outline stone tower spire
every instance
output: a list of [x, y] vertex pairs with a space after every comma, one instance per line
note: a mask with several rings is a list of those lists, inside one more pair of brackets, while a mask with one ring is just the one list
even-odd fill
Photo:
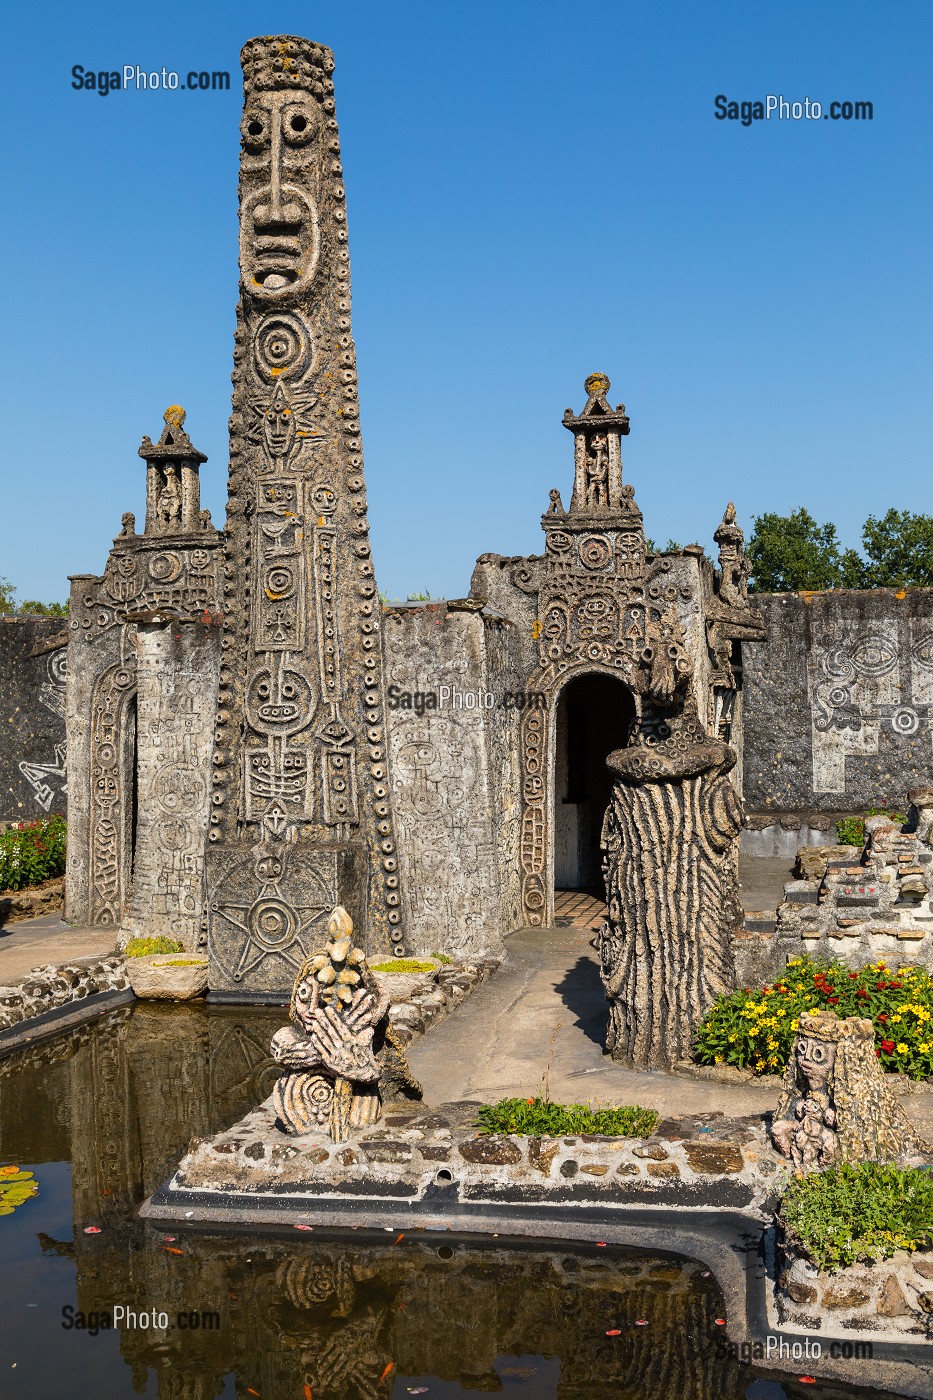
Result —
[[403, 949], [402, 910], [386, 754], [381, 611], [368, 538], [355, 353], [351, 330], [347, 218], [329, 49], [301, 38], [280, 36], [251, 39], [242, 50], [244, 85], [240, 182], [240, 299], [237, 316], [222, 640], [208, 855], [208, 899], [212, 989], [242, 997], [268, 995], [289, 988], [317, 926], [337, 903], [347, 907], [368, 949]]

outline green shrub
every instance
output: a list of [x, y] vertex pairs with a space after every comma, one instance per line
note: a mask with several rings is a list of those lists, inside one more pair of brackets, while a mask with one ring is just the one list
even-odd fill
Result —
[[862, 816], [851, 816], [843, 818], [835, 823], [838, 843], [844, 845], [850, 845], [861, 848], [865, 842], [865, 823], [868, 818], [875, 816], [884, 816], [902, 826], [906, 820], [906, 816], [888, 809], [870, 809]]
[[607, 1136], [648, 1137], [659, 1119], [655, 1110], [632, 1106], [594, 1109], [583, 1104], [560, 1105], [538, 1098], [506, 1098], [492, 1105], [481, 1106], [478, 1112], [478, 1125], [487, 1133], [509, 1133], [521, 1135], [555, 1137], [579, 1133], [593, 1133]]
[[779, 1210], [790, 1235], [797, 1238], [820, 1269], [836, 1269], [856, 1262], [889, 1258], [897, 1249], [916, 1250], [933, 1246], [933, 1177], [924, 1170], [914, 1168], [902, 1169], [893, 1164], [869, 1162], [855, 1165], [846, 1164], [790, 1181]]
[[28, 823], [20, 823], [0, 834], [0, 890], [18, 890], [63, 874], [65, 870], [67, 830], [66, 818], [60, 814]]
[[176, 953], [185, 951], [183, 945], [177, 941], [164, 936], [156, 937], [134, 938], [129, 941], [123, 951], [126, 957], [139, 957], [162, 954]]
[[718, 997], [699, 1025], [694, 1044], [695, 1058], [701, 1063], [723, 1063], [764, 1073], [781, 1073], [788, 1062], [801, 1012], [833, 1009], [840, 1017], [859, 1016], [873, 1020], [877, 1055], [885, 1071], [899, 1071], [916, 1080], [933, 1076], [933, 979], [925, 969], [902, 967], [893, 973], [882, 961], [851, 971], [844, 963], [805, 956], [789, 960], [784, 975], [756, 992], [748, 988]]

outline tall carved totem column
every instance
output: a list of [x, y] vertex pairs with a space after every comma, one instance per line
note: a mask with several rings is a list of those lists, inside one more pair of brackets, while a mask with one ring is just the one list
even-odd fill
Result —
[[263, 998], [286, 994], [321, 922], [337, 903], [346, 906], [368, 951], [403, 947], [402, 910], [386, 757], [381, 611], [368, 538], [355, 353], [351, 330], [347, 217], [329, 50], [302, 38], [254, 38], [243, 48], [244, 100], [240, 181], [240, 301], [237, 318], [222, 639], [208, 856], [208, 923], [212, 994]]

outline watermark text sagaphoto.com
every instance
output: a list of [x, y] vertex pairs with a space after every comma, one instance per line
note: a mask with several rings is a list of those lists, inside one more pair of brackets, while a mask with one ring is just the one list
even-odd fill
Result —
[[758, 100], [734, 100], [721, 93], [714, 98], [714, 117], [720, 121], [736, 121], [748, 128], [754, 121], [789, 120], [872, 121], [874, 116], [873, 101], [834, 100], [826, 104], [806, 97], [801, 100], [790, 100], [781, 95], [769, 94]]
[[189, 70], [183, 74], [165, 67], [151, 70], [145, 69], [136, 64], [124, 64], [120, 70], [89, 69], [77, 63], [71, 69], [71, 87], [76, 90], [94, 92], [104, 97], [115, 91], [230, 91], [230, 73], [225, 70]]
[[205, 1310], [180, 1311], [170, 1315], [168, 1311], [157, 1308], [137, 1309], [116, 1303], [112, 1309], [96, 1309], [85, 1312], [66, 1304], [61, 1310], [62, 1316], [61, 1328], [68, 1331], [74, 1330], [86, 1332], [89, 1336], [97, 1336], [101, 1331], [120, 1330], [168, 1331], [175, 1329], [186, 1331], [215, 1331], [221, 1327], [220, 1312]]

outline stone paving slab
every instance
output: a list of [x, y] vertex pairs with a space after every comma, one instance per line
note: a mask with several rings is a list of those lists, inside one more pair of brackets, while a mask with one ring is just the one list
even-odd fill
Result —
[[87, 957], [102, 958], [116, 951], [117, 930], [73, 927], [56, 915], [50, 914], [16, 922], [0, 929], [0, 986], [9, 986], [37, 967], [68, 962]]

